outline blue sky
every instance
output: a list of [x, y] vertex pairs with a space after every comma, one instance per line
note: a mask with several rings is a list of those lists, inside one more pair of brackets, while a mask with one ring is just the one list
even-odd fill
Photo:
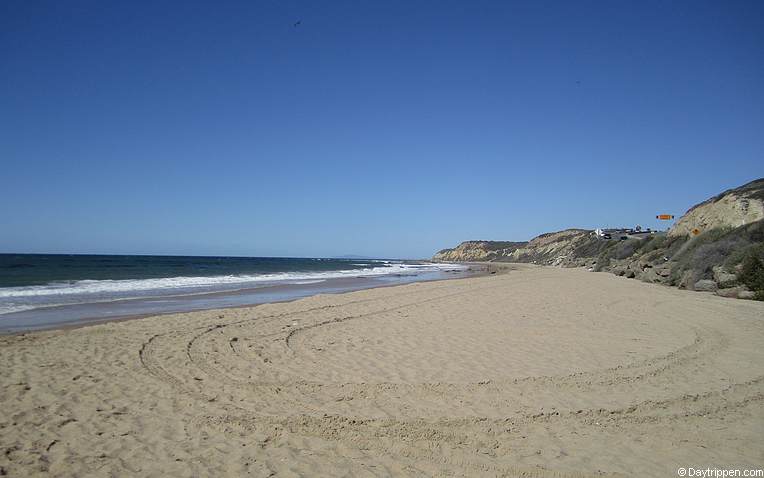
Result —
[[540, 233], [566, 228], [641, 224], [656, 227], [655, 213], [682, 214], [688, 207], [719, 192], [764, 175], [764, 2], [449, 2], [296, 2], [285, 0], [226, 2], [71, 2], [8, 1], [0, 3], [0, 252], [125, 253], [316, 256], [348, 254], [394, 257], [427, 257], [437, 250], [468, 239], [526, 240]]

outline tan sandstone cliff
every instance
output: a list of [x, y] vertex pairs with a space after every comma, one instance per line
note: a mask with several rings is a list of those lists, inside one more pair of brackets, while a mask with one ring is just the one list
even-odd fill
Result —
[[728, 190], [691, 208], [686, 214], [681, 217], [669, 231], [670, 237], [701, 233], [718, 228], [742, 226], [759, 220], [764, 219], [764, 179], [758, 179], [737, 188]]
[[553, 265], [557, 265], [573, 255], [580, 245], [591, 238], [593, 231], [580, 229], [568, 229], [561, 231], [542, 234], [532, 239], [524, 246], [516, 249], [506, 256], [506, 260], [521, 262], [539, 262]]
[[511, 252], [526, 244], [525, 242], [493, 241], [465, 241], [454, 248], [441, 250], [433, 256], [433, 261], [454, 262], [475, 262], [492, 261], [497, 260], [503, 257], [508, 257]]

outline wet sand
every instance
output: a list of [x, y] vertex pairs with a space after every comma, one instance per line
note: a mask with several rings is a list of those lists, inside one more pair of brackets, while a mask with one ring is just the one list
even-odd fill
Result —
[[319, 294], [338, 293], [424, 281], [440, 280], [485, 275], [485, 265], [474, 265], [465, 270], [422, 272], [415, 274], [401, 274], [372, 277], [333, 278], [315, 281], [275, 283], [254, 288], [246, 288], [199, 293], [138, 297], [79, 303], [45, 307], [0, 315], [0, 335], [39, 330], [70, 328], [116, 320], [123, 320], [168, 314], [213, 309], [251, 306], [267, 303], [285, 302]]
[[678, 467], [763, 467], [764, 448], [764, 303], [735, 300], [642, 283], [602, 273], [517, 265], [512, 272], [481, 277], [421, 283], [305, 298], [293, 302], [175, 314], [78, 328], [0, 337], [0, 431], [0, 471], [13, 476], [675, 476]]

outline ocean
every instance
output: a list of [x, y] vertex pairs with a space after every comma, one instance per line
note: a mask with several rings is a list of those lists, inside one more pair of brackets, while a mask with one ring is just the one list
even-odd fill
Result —
[[464, 265], [378, 259], [158, 256], [100, 255], [0, 254], [0, 332], [40, 329], [112, 318], [264, 303], [291, 299], [327, 292], [341, 292], [386, 285], [469, 275], [469, 268]]

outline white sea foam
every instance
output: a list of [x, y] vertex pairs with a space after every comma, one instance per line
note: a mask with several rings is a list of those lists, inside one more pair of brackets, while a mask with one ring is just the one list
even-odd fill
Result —
[[16, 305], [12, 304], [0, 304], [0, 315], [34, 309], [39, 307], [32, 305]]
[[407, 264], [385, 261], [383, 265], [368, 268], [318, 272], [289, 272], [253, 275], [200, 277], [178, 277], [125, 280], [83, 280], [71, 282], [62, 282], [36, 286], [0, 288], [0, 315], [43, 307], [75, 303], [107, 301], [123, 298], [157, 296], [241, 289], [282, 283], [295, 284], [309, 284], [322, 282], [328, 279], [363, 277], [375, 277], [391, 275], [415, 275], [425, 272], [463, 270], [466, 266], [454, 264]]

